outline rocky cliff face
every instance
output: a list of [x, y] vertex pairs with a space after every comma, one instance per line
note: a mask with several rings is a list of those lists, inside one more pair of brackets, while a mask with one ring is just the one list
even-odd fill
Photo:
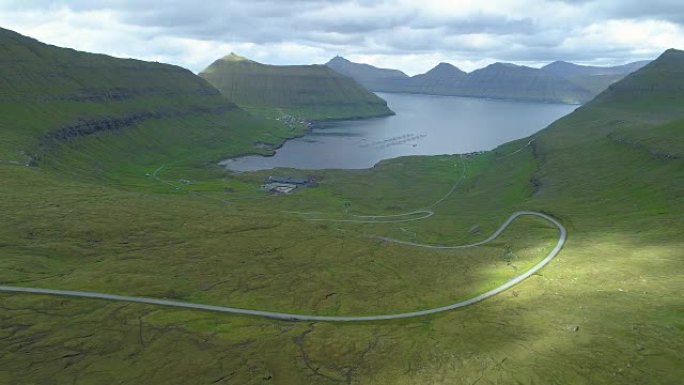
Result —
[[202, 114], [222, 114], [235, 109], [233, 106], [219, 106], [209, 108], [197, 107], [182, 109], [161, 109], [149, 111], [137, 112], [132, 112], [127, 115], [106, 117], [91, 119], [80, 119], [76, 122], [66, 125], [54, 130], [52, 130], [43, 136], [43, 143], [46, 144], [53, 141], [66, 141], [78, 139], [85, 136], [96, 134], [102, 132], [114, 132], [137, 126], [147, 121], [155, 119], [170, 119]]

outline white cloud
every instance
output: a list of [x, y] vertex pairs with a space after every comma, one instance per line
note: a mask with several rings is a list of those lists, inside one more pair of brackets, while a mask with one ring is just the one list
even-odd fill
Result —
[[200, 4], [178, 0], [156, 0], [143, 3], [132, 0], [105, 1], [93, 0], [58, 1], [54, 0], [18, 1], [0, 0], [0, 25], [49, 43], [88, 51], [178, 64], [197, 72], [218, 58], [232, 51], [259, 61], [276, 64], [321, 63], [338, 54], [351, 59], [403, 70], [411, 74], [423, 72], [441, 61], [450, 62], [465, 70], [472, 70], [495, 61], [510, 61], [522, 64], [539, 64], [555, 60], [570, 60], [590, 64], [617, 64], [633, 60], [653, 58], [667, 48], [684, 48], [684, 7], [679, 0], [652, 0], [648, 2], [629, 0], [564, 1], [560, 0], [505, 0], [493, 1], [471, 0], [290, 0], [286, 2], [275, 0], [205, 0]]

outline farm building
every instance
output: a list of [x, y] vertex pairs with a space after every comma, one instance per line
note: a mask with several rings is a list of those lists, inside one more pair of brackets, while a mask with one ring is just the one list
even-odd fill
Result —
[[310, 178], [299, 178], [284, 176], [269, 176], [266, 183], [274, 183], [289, 184], [299, 186], [310, 186], [314, 181]]
[[261, 187], [261, 189], [275, 193], [288, 194], [297, 189], [297, 188], [312, 187], [316, 187], [316, 182], [315, 178], [299, 178], [284, 176], [269, 176]]

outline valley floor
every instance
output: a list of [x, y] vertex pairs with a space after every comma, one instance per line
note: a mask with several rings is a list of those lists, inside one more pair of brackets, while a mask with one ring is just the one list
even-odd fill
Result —
[[[386, 384], [447, 383], [674, 383], [683, 373], [674, 365], [684, 344], [680, 293], [684, 286], [684, 276], [677, 274], [681, 217], [656, 207], [632, 209], [635, 201], [631, 192], [613, 206], [601, 197], [544, 198], [547, 187], [529, 183], [536, 164], [535, 148], [526, 139], [480, 156], [399, 157], [369, 170], [316, 172], [321, 185], [289, 196], [274, 196], [257, 189], [267, 172], [228, 175], [218, 168], [211, 171], [168, 165], [157, 176], [170, 184], [142, 176], [114, 188], [86, 183], [38, 169], [8, 165], [0, 166], [9, 188], [1, 191], [0, 210], [16, 213], [2, 225], [0, 279], [4, 284], [107, 292], [231, 306], [332, 315], [410, 311], [438, 306], [487, 291], [534, 265], [552, 249], [557, 230], [540, 219], [519, 219], [498, 239], [483, 247], [465, 250], [422, 250], [366, 238], [370, 233], [417, 243], [446, 244], [475, 242], [495, 230], [512, 211], [529, 208], [557, 216], [570, 232], [564, 253], [526, 281], [499, 296], [464, 309], [412, 319], [341, 325], [322, 322], [296, 323], [153, 306], [34, 295], [0, 294], [2, 325], [0, 379], [6, 382], [96, 383], [123, 381], [154, 383], [274, 383], [367, 383]], [[425, 221], [365, 224], [306, 221], [283, 211], [314, 211], [390, 215], [430, 206], [449, 191], [465, 162], [468, 166], [465, 178]], [[622, 162], [645, 161], [643, 156], [626, 147]], [[182, 178], [194, 181], [189, 186], [174, 182]], [[417, 182], [406, 188], [403, 182], [408, 178]], [[292, 169], [293, 177], [307, 174]]]

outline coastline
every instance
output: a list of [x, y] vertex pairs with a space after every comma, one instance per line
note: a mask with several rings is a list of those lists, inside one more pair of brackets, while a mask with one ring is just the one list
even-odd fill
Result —
[[262, 148], [268, 152], [249, 151], [223, 158], [216, 163], [222, 168], [228, 171], [235, 172], [241, 172], [239, 171], [230, 169], [226, 164], [238, 158], [250, 156], [272, 157], [276, 155], [277, 150], [281, 149], [288, 141], [306, 136], [316, 128], [321, 128], [317, 125], [334, 122], [355, 121], [371, 119], [384, 118], [397, 115], [393, 110], [388, 110], [391, 112], [376, 115], [326, 119], [320, 120], [303, 120], [301, 131], [292, 133], [293, 135], [285, 137], [277, 143], [269, 143], [261, 141], [257, 141], [253, 143], [253, 149], [257, 149]]
[[373, 90], [372, 92], [379, 94], [397, 94], [418, 95], [442, 97], [452, 97], [465, 98], [480, 99], [502, 101], [517, 103], [531, 103], [552, 104], [574, 106], [580, 107], [589, 101], [579, 102], [565, 102], [560, 100], [556, 100], [540, 98], [520, 98], [500, 96], [479, 96], [463, 94], [430, 93], [423, 92], [399, 91]]
[[[395, 118], [387, 119], [385, 114], [373, 117], [361, 117], [348, 119], [297, 121], [302, 130], [284, 132], [289, 138], [268, 138], [271, 143], [255, 143], [252, 149], [241, 154], [220, 159], [220, 167], [236, 173], [277, 168], [289, 168], [307, 170], [330, 169], [370, 169], [385, 160], [409, 156], [450, 155], [492, 150], [503, 143], [527, 137], [546, 127], [550, 122], [571, 112], [577, 107], [569, 105], [532, 102], [508, 102], [492, 99], [414, 94], [381, 94], [393, 107]], [[282, 149], [287, 141], [305, 136]], [[525, 111], [526, 118], [516, 117], [520, 110]], [[472, 135], [473, 140], [464, 141], [462, 135]], [[364, 138], [355, 139], [346, 137], [360, 135]], [[350, 155], [349, 161], [338, 160]], [[438, 112], [434, 106], [440, 107]], [[471, 108], [474, 112], [469, 114]]]

